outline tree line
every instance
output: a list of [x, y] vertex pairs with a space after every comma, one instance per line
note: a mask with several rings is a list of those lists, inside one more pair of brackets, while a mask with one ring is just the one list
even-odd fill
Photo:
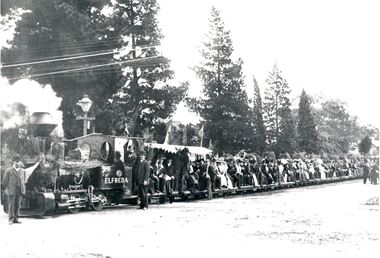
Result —
[[[63, 127], [66, 139], [81, 135], [81, 123], [76, 122], [76, 116], [81, 113], [76, 103], [87, 93], [94, 102], [90, 115], [96, 117], [94, 125], [97, 132], [108, 134], [122, 134], [128, 131], [132, 136], [152, 135], [157, 142], [163, 142], [170, 117], [179, 102], [185, 99], [192, 110], [197, 112], [204, 119], [205, 142], [211, 142], [217, 153], [233, 153], [243, 149], [252, 152], [274, 151], [278, 154], [299, 152], [314, 153], [347, 153], [353, 143], [366, 136], [378, 136], [377, 129], [360, 126], [354, 117], [350, 116], [343, 102], [336, 100], [324, 100], [320, 108], [313, 108], [314, 99], [303, 90], [298, 108], [293, 108], [290, 99], [291, 90], [280, 68], [275, 64], [267, 79], [263, 99], [257, 81], [253, 77], [253, 97], [248, 96], [243, 71], [243, 61], [231, 59], [234, 50], [229, 30], [226, 29], [219, 11], [215, 8], [211, 9], [209, 36], [200, 54], [204, 60], [193, 69], [203, 84], [203, 96], [199, 98], [187, 98], [188, 82], [174, 83], [172, 79], [174, 74], [170, 67], [170, 60], [162, 56], [158, 50], [162, 36], [157, 20], [159, 6], [156, 0], [124, 0], [70, 1], [60, 0], [18, 1], [2, 0], [2, 26], [6, 26], [18, 16], [14, 37], [9, 43], [10, 47], [3, 48], [1, 55], [3, 64], [17, 64], [37, 60], [45, 60], [55, 57], [70, 57], [115, 51], [114, 55], [94, 55], [87, 58], [73, 58], [66, 61], [50, 63], [46, 62], [30, 65], [3, 67], [1, 73], [12, 81], [24, 76], [43, 75], [32, 78], [43, 84], [51, 84], [58, 97], [62, 97]], [[197, 142], [196, 131], [201, 125], [190, 126], [190, 142]], [[79, 67], [78, 71], [66, 73], [56, 72]]]
[[[378, 138], [378, 129], [372, 127], [360, 126], [355, 117], [350, 116], [344, 103], [338, 100], [325, 99], [322, 103], [318, 103], [303, 90], [300, 96], [298, 107], [293, 108], [290, 98], [291, 89], [277, 64], [275, 64], [266, 81], [266, 87], [262, 98], [259, 85], [253, 77], [254, 93], [253, 97], [248, 98], [242, 67], [242, 59], [232, 60], [233, 47], [230, 35], [230, 31], [226, 29], [219, 11], [212, 7], [208, 37], [201, 52], [203, 60], [201, 64], [195, 67], [195, 72], [203, 84], [203, 97], [188, 99], [189, 105], [205, 119], [209, 140], [215, 144], [215, 149], [220, 155], [224, 152], [235, 153], [242, 149], [247, 151], [262, 154], [267, 151], [273, 151], [278, 155], [287, 153], [292, 154], [299, 152], [319, 154], [346, 154], [360, 139], [365, 138], [368, 146], [368, 136]], [[313, 107], [313, 103], [320, 104], [320, 108]]]

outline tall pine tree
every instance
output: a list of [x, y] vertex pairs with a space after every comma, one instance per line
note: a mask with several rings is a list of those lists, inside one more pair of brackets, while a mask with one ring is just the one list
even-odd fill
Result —
[[172, 85], [171, 83], [174, 73], [170, 68], [166, 59], [161, 57], [160, 53], [157, 48], [163, 36], [158, 28], [157, 15], [159, 8], [156, 0], [119, 0], [112, 5], [113, 11], [110, 19], [115, 30], [119, 31], [124, 40], [122, 50], [129, 49], [129, 54], [121, 56], [120, 61], [130, 60], [149, 59], [149, 61], [138, 62], [130, 66], [126, 66], [124, 70], [125, 75], [119, 83], [118, 91], [112, 96], [112, 104], [109, 105], [110, 110], [119, 114], [116, 118], [117, 123], [122, 125], [126, 123], [129, 127], [129, 132], [133, 135], [137, 135], [146, 128], [155, 132], [155, 137], [157, 141], [162, 142], [165, 135], [165, 124], [171, 113], [173, 113], [176, 106], [185, 95], [188, 85], [184, 83], [180, 85]]
[[276, 64], [275, 64], [272, 72], [269, 73], [269, 77], [266, 81], [268, 85], [265, 92], [264, 113], [264, 119], [266, 127], [267, 137], [267, 141], [269, 148], [273, 150], [278, 154], [286, 152], [293, 153], [296, 148], [296, 131], [294, 119], [291, 112], [289, 99], [290, 89], [286, 80], [282, 77], [282, 73]]
[[300, 99], [298, 113], [298, 125], [297, 129], [298, 133], [298, 144], [299, 150], [308, 153], [318, 153], [319, 151], [318, 134], [316, 128], [316, 126], [310, 105], [310, 98], [303, 89]]
[[280, 121], [278, 141], [276, 145], [275, 144], [275, 149], [278, 154], [287, 153], [294, 153], [297, 149], [297, 138], [296, 123], [292, 113], [289, 97], [285, 96], [284, 98], [284, 102], [280, 108]]
[[252, 113], [253, 115], [253, 119], [252, 119], [254, 131], [253, 141], [254, 151], [260, 154], [264, 152], [266, 145], [266, 135], [263, 117], [263, 112], [262, 101], [260, 93], [260, 89], [256, 80], [253, 76], [254, 86], [253, 107]]
[[211, 132], [211, 139], [219, 153], [228, 152], [236, 152], [242, 148], [248, 148], [251, 135], [251, 128], [249, 123], [248, 112], [249, 111], [248, 98], [245, 89], [244, 80], [242, 72], [242, 62], [240, 59], [235, 62], [231, 59], [233, 48], [229, 30], [225, 29], [223, 21], [221, 19], [219, 11], [213, 7], [211, 11], [210, 26], [208, 41], [204, 43], [204, 47], [201, 53], [203, 61], [199, 66], [195, 67], [195, 72], [202, 82], [204, 87], [203, 91], [204, 97], [200, 99], [193, 99], [190, 104], [194, 110], [198, 112], [206, 121], [206, 125], [205, 130]]

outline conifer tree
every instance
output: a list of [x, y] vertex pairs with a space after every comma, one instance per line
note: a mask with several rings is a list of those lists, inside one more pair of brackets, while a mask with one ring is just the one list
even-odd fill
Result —
[[311, 110], [310, 103], [310, 98], [303, 89], [300, 99], [298, 113], [298, 125], [297, 129], [298, 133], [298, 143], [299, 151], [310, 153], [319, 153], [318, 135], [315, 122], [314, 117]]
[[254, 135], [253, 139], [254, 151], [258, 153], [263, 153], [265, 149], [266, 139], [266, 135], [263, 117], [263, 114], [262, 101], [260, 93], [260, 89], [256, 80], [254, 76], [253, 81], [254, 79], [254, 86], [253, 107], [253, 121]]
[[266, 81], [268, 85], [265, 92], [264, 113], [264, 118], [267, 135], [267, 141], [269, 148], [273, 150], [278, 154], [285, 152], [292, 153], [295, 151], [296, 143], [296, 132], [294, 119], [291, 112], [289, 99], [290, 89], [286, 80], [282, 77], [282, 73], [276, 64], [275, 64], [272, 71], [269, 73], [269, 77]]
[[294, 153], [297, 149], [297, 137], [296, 124], [292, 112], [290, 108], [290, 102], [288, 97], [284, 97], [284, 102], [280, 109], [280, 121], [278, 141], [276, 145], [275, 144], [275, 149], [278, 154], [290, 153]]
[[156, 0], [118, 0], [113, 6], [114, 11], [110, 19], [115, 29], [120, 32], [122, 37], [127, 39], [122, 44], [122, 49], [130, 50], [128, 55], [121, 56], [120, 61], [130, 60], [149, 59], [148, 61], [143, 61], [124, 68], [125, 75], [119, 83], [117, 91], [112, 98], [112, 103], [109, 107], [111, 112], [120, 114], [115, 121], [122, 121], [128, 124], [129, 128], [129, 132], [133, 135], [138, 135], [145, 127], [155, 132], [155, 139], [159, 142], [163, 141], [165, 133], [165, 122], [168, 122], [168, 117], [173, 113], [176, 106], [185, 95], [188, 85], [186, 82], [179, 85], [173, 85], [171, 81], [173, 77], [174, 73], [170, 68], [168, 61], [161, 54], [158, 49], [162, 35], [157, 23], [157, 14], [159, 10], [159, 6]]
[[359, 146], [359, 152], [365, 155], [366, 155], [370, 152], [372, 145], [372, 141], [371, 139], [368, 135], [366, 136], [360, 141]]
[[215, 145], [217, 150], [220, 154], [224, 152], [235, 152], [243, 148], [249, 147], [249, 139], [252, 134], [248, 116], [248, 98], [245, 90], [244, 79], [242, 72], [242, 60], [233, 61], [231, 57], [233, 49], [230, 33], [225, 27], [218, 10], [213, 7], [211, 11], [210, 26], [208, 41], [204, 43], [204, 47], [201, 53], [203, 60], [201, 64], [194, 69], [197, 75], [202, 81], [204, 88], [203, 90], [204, 98], [190, 100], [190, 106], [202, 116], [206, 121], [206, 125], [205, 130], [212, 132], [211, 140]]

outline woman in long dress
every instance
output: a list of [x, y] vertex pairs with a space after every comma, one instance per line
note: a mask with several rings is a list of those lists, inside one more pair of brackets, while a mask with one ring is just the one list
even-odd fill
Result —
[[217, 163], [217, 172], [218, 172], [217, 176], [220, 180], [222, 189], [223, 188], [227, 188], [232, 189], [233, 187], [232, 181], [230, 179], [227, 175], [228, 167], [228, 166], [225, 161], [220, 161], [218, 162]]

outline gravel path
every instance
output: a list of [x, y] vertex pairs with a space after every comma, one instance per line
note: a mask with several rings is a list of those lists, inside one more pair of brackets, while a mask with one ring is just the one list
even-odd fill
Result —
[[130, 257], [140, 253], [142, 257], [213, 257], [263, 256], [268, 257], [319, 257], [326, 255], [333, 257], [374, 257], [379, 251], [379, 186], [364, 185], [358, 180], [333, 184], [314, 186], [225, 198], [220, 198], [209, 201], [205, 200], [159, 205], [151, 205], [147, 211], [138, 210], [135, 206], [121, 206], [113, 207], [97, 212], [83, 212], [76, 214], [60, 215], [41, 218], [23, 218], [21, 225], [7, 225], [7, 214], [0, 213], [0, 257]]

